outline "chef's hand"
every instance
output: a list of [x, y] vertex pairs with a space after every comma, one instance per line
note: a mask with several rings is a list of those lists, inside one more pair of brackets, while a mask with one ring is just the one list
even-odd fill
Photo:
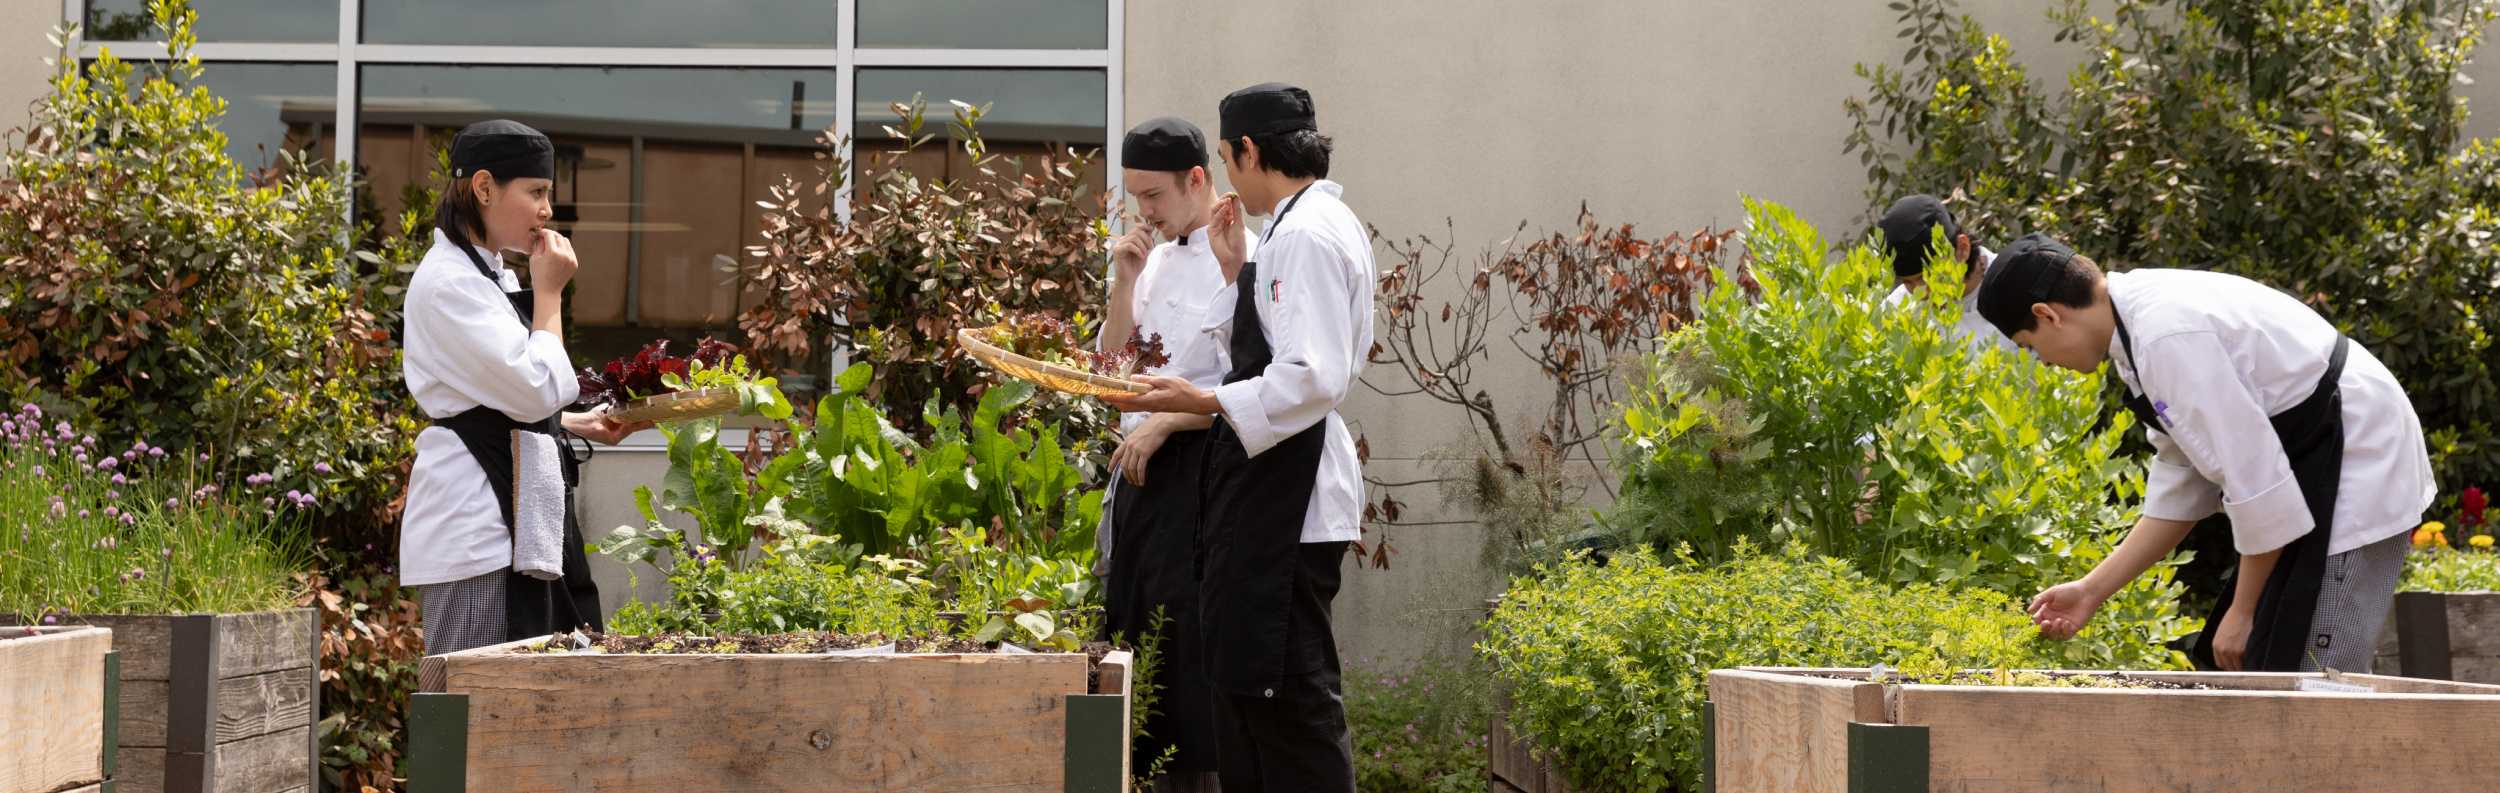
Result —
[[1222, 266], [1230, 270], [1237, 269], [1247, 260], [1248, 240], [1244, 209], [1238, 194], [1227, 194], [1218, 204], [1210, 223], [1209, 234], [1210, 247]]
[[1197, 387], [1186, 379], [1171, 376], [1140, 374], [1129, 377], [1131, 381], [1151, 386], [1152, 390], [1145, 394], [1101, 397], [1108, 403], [1124, 412], [1179, 413], [1202, 415], [1214, 415], [1222, 413], [1222, 408], [1212, 392]]
[[2064, 639], [2072, 636], [2089, 622], [2105, 598], [2090, 589], [2084, 581], [2072, 581], [2052, 587], [2036, 595], [2031, 601], [2028, 611], [2042, 634], [2053, 639]]
[[553, 230], [541, 228], [531, 241], [528, 251], [532, 290], [540, 294], [559, 293], [575, 274], [579, 266], [570, 240]]
[[1119, 285], [1133, 287], [1142, 270], [1155, 243], [1153, 226], [1141, 223], [1117, 239], [1112, 248], [1116, 275]]
[[2246, 646], [2253, 627], [2253, 609], [2242, 603], [2236, 601], [2223, 617], [2215, 636], [2212, 652], [2216, 665], [2227, 671], [2241, 671], [2244, 662]]
[[1114, 467], [1122, 470], [1122, 478], [1132, 485], [1141, 486], [1145, 484], [1145, 472], [1149, 461], [1170, 436], [1169, 423], [1159, 420], [1148, 420], [1124, 438], [1111, 457]]
[[590, 411], [578, 413], [567, 412], [561, 415], [564, 428], [573, 434], [595, 442], [613, 446], [636, 432], [653, 428], [656, 422], [648, 421], [628, 423], [616, 422], [608, 417], [609, 406], [601, 405]]

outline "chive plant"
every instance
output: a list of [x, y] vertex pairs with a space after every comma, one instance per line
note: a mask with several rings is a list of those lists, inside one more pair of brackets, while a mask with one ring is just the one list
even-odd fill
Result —
[[[73, 614], [229, 612], [282, 608], [292, 603], [291, 578], [310, 564], [307, 549], [287, 529], [292, 514], [315, 506], [312, 497], [299, 493], [233, 495], [212, 484], [206, 455], [185, 455], [141, 441], [126, 449], [111, 449], [65, 422], [48, 423], [41, 411], [30, 405], [0, 418], [0, 600], [0, 610], [31, 622], [49, 624]], [[275, 477], [257, 474], [244, 478], [247, 490], [265, 488]]]

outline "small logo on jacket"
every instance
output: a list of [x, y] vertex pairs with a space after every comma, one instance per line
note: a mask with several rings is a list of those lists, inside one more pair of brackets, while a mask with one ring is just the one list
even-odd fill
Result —
[[1270, 285], [1270, 295], [1271, 303], [1281, 302], [1281, 279], [1272, 279]]

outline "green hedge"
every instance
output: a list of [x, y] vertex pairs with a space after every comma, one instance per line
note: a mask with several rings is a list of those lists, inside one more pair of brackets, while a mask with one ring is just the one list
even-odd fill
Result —
[[2033, 667], [2050, 661], [2026, 617], [2006, 596], [1984, 590], [1952, 591], [1921, 583], [1896, 589], [1868, 579], [1836, 560], [1812, 557], [1799, 546], [1771, 555], [1740, 543], [1731, 560], [1713, 569], [1683, 557], [1671, 566], [1645, 551], [1619, 556], [1602, 565], [1580, 557], [1517, 579], [1487, 622], [1480, 650], [1495, 662], [1497, 676], [1512, 686], [1511, 725], [1554, 753], [1556, 765], [1579, 789], [1619, 791], [1696, 790], [1701, 773], [1701, 709], [1708, 670], [1748, 665], [1862, 667], [1878, 663], [1919, 667]]

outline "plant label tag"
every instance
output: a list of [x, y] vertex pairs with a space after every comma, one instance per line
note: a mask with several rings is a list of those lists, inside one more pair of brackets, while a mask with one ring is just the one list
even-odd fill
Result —
[[2343, 693], [2375, 693], [2375, 687], [2373, 686], [2336, 682], [2318, 678], [2303, 678], [2298, 681], [2297, 690], [2308, 692]]

